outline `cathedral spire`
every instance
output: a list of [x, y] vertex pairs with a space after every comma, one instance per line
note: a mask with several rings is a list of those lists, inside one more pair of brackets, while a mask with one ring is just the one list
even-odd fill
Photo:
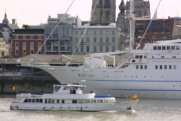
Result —
[[7, 18], [6, 9], [5, 12], [4, 18], [2, 22], [4, 24], [9, 24], [9, 20]]
[[125, 12], [126, 7], [125, 6], [124, 0], [122, 0], [120, 5], [119, 8], [121, 12], [121, 14], [122, 16]]

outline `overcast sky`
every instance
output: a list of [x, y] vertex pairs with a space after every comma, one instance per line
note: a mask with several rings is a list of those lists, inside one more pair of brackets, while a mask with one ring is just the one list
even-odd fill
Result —
[[[0, 0], [0, 23], [1, 23], [4, 17], [5, 11], [6, 9], [7, 16], [10, 23], [12, 23], [12, 18], [16, 19], [19, 26], [20, 27], [22, 27], [22, 24], [35, 25], [39, 25], [42, 21], [42, 23], [46, 23], [49, 15], [52, 17], [56, 18], [58, 13], [65, 13], [66, 10], [73, 0]], [[163, 16], [168, 19], [168, 16], [175, 17], [179, 16], [180, 18], [181, 16], [181, 0], [162, 0], [162, 2], [158, 10], [158, 18], [163, 18]], [[81, 20], [86, 21], [90, 18], [90, 14], [92, 5], [92, 0], [75, 0], [74, 4], [72, 6], [68, 12], [72, 16], [79, 16]], [[150, 0], [151, 8], [151, 15], [153, 15], [158, 4], [159, 0]], [[117, 15], [119, 11], [118, 7], [121, 2], [121, 0], [116, 0], [116, 18], [117, 20]], [[128, 0], [124, 0], [125, 2]]]

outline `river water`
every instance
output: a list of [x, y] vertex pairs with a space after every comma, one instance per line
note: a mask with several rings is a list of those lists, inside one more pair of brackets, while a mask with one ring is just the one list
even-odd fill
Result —
[[[14, 110], [10, 110], [10, 106], [11, 102], [15, 99], [15, 96], [0, 96], [0, 121], [111, 121], [162, 121], [181, 121], [181, 100], [162, 100], [140, 99], [133, 112], [87, 112], [57, 111], [30, 111]], [[117, 99], [118, 101], [121, 99]]]

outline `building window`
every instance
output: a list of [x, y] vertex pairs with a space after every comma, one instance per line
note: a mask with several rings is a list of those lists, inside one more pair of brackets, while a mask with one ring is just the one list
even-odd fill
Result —
[[76, 52], [78, 52], [78, 50], [77, 46], [75, 46]]
[[34, 54], [34, 43], [32, 41], [30, 44], [30, 54]]
[[97, 33], [98, 32], [94, 31], [94, 35], [97, 35]]
[[83, 35], [83, 31], [81, 31], [81, 35]]
[[24, 41], [26, 38], [26, 36], [24, 34], [23, 37]]
[[89, 35], [89, 31], [87, 31], [86, 34]]
[[84, 49], [82, 45], [81, 48], [81, 52], [84, 52]]
[[101, 36], [100, 39], [100, 43], [104, 42], [103, 41]]
[[103, 46], [100, 46], [100, 52], [103, 52]]
[[34, 50], [31, 50], [31, 54], [34, 54]]
[[26, 55], [26, 42], [23, 42], [23, 55]]
[[76, 43], [78, 43], [78, 37], [76, 37], [75, 40]]
[[106, 52], [109, 52], [109, 46], [106, 46]]
[[78, 31], [75, 31], [75, 35], [78, 35]]
[[110, 32], [106, 31], [106, 35], [110, 34], [108, 33]]
[[38, 52], [39, 50], [38, 54], [41, 54], [41, 49], [42, 43], [40, 42], [38, 42]]
[[112, 37], [112, 43], [115, 43], [115, 37]]
[[100, 35], [102, 35], [102, 31], [100, 31]]
[[154, 32], [154, 34], [157, 34], [157, 32]]
[[106, 43], [109, 43], [109, 37], [106, 37]]
[[94, 52], [97, 52], [97, 48], [98, 47], [94, 46]]
[[34, 47], [34, 43], [32, 41], [31, 43], [31, 47]]
[[86, 42], [89, 43], [89, 38], [88, 36]]
[[97, 37], [94, 37], [94, 43], [96, 43], [97, 39]]
[[89, 52], [89, 46], [87, 46], [87, 52]]
[[15, 55], [19, 55], [19, 50], [15, 50]]
[[38, 39], [41, 40], [41, 35], [40, 36], [39, 34]]
[[115, 35], [115, 33], [116, 32], [112, 31], [112, 35]]
[[112, 52], [115, 52], [115, 46], [112, 46]]
[[168, 30], [167, 34], [171, 34], [170, 30], [169, 32]]
[[17, 42], [15, 42], [15, 55], [19, 55], [19, 43]]
[[32, 34], [31, 39], [34, 39], [34, 36]]

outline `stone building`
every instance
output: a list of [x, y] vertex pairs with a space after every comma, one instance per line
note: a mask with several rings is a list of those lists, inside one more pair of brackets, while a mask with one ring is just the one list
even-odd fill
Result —
[[[98, 0], [98, 2], [93, 15], [91, 20], [91, 24], [100, 24], [109, 23], [107, 24], [114, 22], [115, 22], [116, 10], [116, 0]], [[94, 8], [96, 4], [96, 2], [97, 0], [92, 0], [92, 13]]]
[[[114, 52], [117, 50], [124, 50], [124, 46], [125, 36], [122, 32], [121, 29], [115, 26], [110, 25], [108, 26], [89, 26], [87, 29], [87, 31], [80, 43], [80, 44], [75, 54], [79, 54], [96, 53], [110, 52]], [[74, 49], [76, 48], [81, 38], [86, 27], [84, 26], [80, 26], [82, 27], [75, 27], [73, 30], [74, 37], [73, 39]]]
[[6, 42], [4, 38], [0, 38], [0, 57], [7, 56], [9, 56], [9, 51], [10, 45]]

